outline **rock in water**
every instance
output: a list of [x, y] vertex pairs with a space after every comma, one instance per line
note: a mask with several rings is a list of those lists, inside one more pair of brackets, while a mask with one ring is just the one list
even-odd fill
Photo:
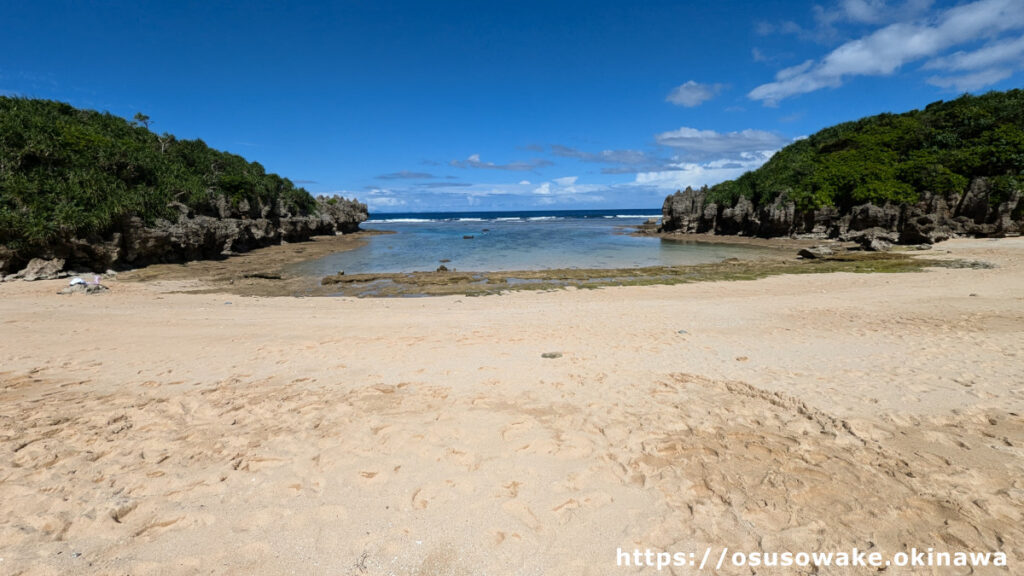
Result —
[[798, 256], [805, 259], [813, 259], [830, 257], [834, 255], [834, 251], [830, 248], [826, 246], [813, 246], [813, 247], [802, 249], [798, 252]]

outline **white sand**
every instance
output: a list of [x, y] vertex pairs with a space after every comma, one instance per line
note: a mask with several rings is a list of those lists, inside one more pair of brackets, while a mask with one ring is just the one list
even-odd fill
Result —
[[[1007, 552], [1011, 567], [974, 573], [1017, 574], [1024, 564], [1024, 239], [949, 241], [933, 251], [1000, 264], [993, 270], [939, 269], [913, 274], [779, 276], [756, 281], [462, 297], [385, 300], [261, 298], [173, 294], [174, 283], [113, 283], [111, 294], [57, 297], [62, 281], [0, 284], [0, 574], [629, 574], [636, 568], [615, 567], [617, 547], [702, 552], [709, 545], [747, 552], [837, 550], [857, 546], [890, 554], [912, 548]], [[819, 574], [860, 574], [854, 569], [822, 569]], [[892, 568], [885, 575], [933, 572]], [[729, 569], [719, 574], [751, 574], [749, 569]]]

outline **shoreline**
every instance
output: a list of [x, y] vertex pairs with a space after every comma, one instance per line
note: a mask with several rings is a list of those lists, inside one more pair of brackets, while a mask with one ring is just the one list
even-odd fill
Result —
[[174, 294], [176, 281], [124, 282], [103, 296], [56, 296], [60, 280], [0, 284], [0, 321], [10, 338], [0, 338], [0, 451], [0, 504], [14, 512], [0, 519], [1, 571], [30, 574], [182, 574], [213, 570], [225, 574], [333, 573], [402, 574], [554, 573], [577, 576], [616, 571], [616, 549], [701, 550], [708, 545], [746, 552], [927, 549], [1005, 552], [1012, 567], [1024, 562], [1024, 393], [1018, 377], [1024, 370], [1024, 239], [950, 241], [936, 258], [993, 262], [993, 269], [933, 268], [919, 274], [848, 274], [780, 275], [753, 281], [511, 293], [493, 298], [229, 298], [221, 294]]
[[790, 249], [794, 251], [819, 245], [826, 245], [831, 247], [848, 248], [858, 246], [853, 242], [844, 242], [833, 239], [807, 238], [794, 238], [787, 236], [781, 236], [768, 238], [740, 235], [719, 235], [711, 233], [659, 232], [640, 229], [637, 234], [641, 236], [657, 238], [668, 241], [686, 244], [717, 244], [753, 246], [767, 248]]
[[281, 244], [257, 249], [218, 260], [200, 260], [177, 264], [157, 264], [118, 273], [117, 280], [123, 282], [175, 282], [198, 291], [213, 288], [238, 295], [263, 296], [290, 296], [303, 295], [316, 289], [320, 279], [283, 274], [283, 269], [288, 265], [325, 256], [332, 253], [354, 249], [365, 245], [367, 237], [394, 233], [389, 231], [361, 230], [353, 233], [331, 236], [316, 236], [307, 241]]
[[323, 277], [319, 291], [309, 295], [372, 297], [409, 297], [459, 295], [470, 296], [491, 296], [517, 291], [542, 291], [572, 289], [592, 289], [631, 286], [652, 286], [723, 281], [755, 280], [777, 275], [847, 273], [904, 273], [944, 267], [984, 268], [988, 263], [925, 258], [915, 258], [917, 254], [848, 252], [811, 260], [799, 259], [787, 251], [786, 255], [770, 256], [747, 260], [729, 258], [717, 263], [683, 266], [595, 269], [554, 269], [489, 272], [458, 271], [336, 275]]
[[719, 263], [685, 266], [664, 266], [633, 268], [553, 269], [492, 272], [463, 270], [339, 275], [322, 278], [290, 275], [283, 270], [291, 265], [364, 245], [366, 236], [394, 233], [389, 231], [368, 230], [341, 236], [316, 237], [310, 241], [262, 248], [221, 260], [155, 265], [119, 273], [118, 280], [125, 282], [156, 282], [174, 285], [176, 290], [193, 293], [223, 293], [244, 296], [318, 296], [392, 297], [458, 295], [473, 296], [498, 294], [510, 291], [540, 291], [572, 288], [587, 289], [629, 285], [667, 285], [718, 280], [759, 278], [779, 274], [818, 272], [886, 272], [928, 268], [929, 263], [909, 260], [938, 254], [942, 249], [922, 253], [900, 250], [884, 253], [840, 252], [834, 257], [811, 261], [797, 259], [796, 251], [822, 244], [841, 251], [851, 248], [856, 244], [812, 239], [727, 237], [702, 234], [642, 234], [678, 243], [740, 245], [774, 250], [750, 259], [731, 258]]

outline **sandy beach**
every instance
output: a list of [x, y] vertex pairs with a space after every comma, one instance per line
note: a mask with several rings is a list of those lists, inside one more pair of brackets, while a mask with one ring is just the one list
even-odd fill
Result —
[[[1009, 567], [972, 569], [974, 574], [1017, 574], [1024, 565], [1024, 239], [955, 240], [939, 244], [928, 256], [993, 262], [994, 269], [932, 269], [917, 273], [784, 275], [749, 281], [402, 299], [300, 298], [176, 293], [188, 280], [111, 281], [111, 292], [94, 296], [57, 296], [66, 280], [0, 283], [0, 574], [610, 575], [640, 573], [638, 566], [617, 566], [617, 549], [712, 553], [869, 550], [886, 554], [925, 549], [1006, 553]], [[969, 574], [970, 568], [707, 568], [687, 566], [662, 569], [664, 574]]]

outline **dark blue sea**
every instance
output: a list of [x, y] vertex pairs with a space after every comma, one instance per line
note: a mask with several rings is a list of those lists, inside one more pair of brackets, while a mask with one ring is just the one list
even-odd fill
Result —
[[727, 258], [754, 255], [760, 249], [733, 245], [687, 244], [630, 235], [634, 228], [652, 218], [661, 219], [660, 209], [643, 209], [488, 212], [387, 213], [373, 215], [361, 225], [363, 229], [395, 232], [391, 234], [370, 236], [365, 246], [296, 265], [294, 272], [322, 276], [343, 271], [347, 274], [424, 271], [432, 271], [443, 263], [447, 268], [462, 271], [498, 271], [564, 268], [622, 268], [667, 265], [683, 265], [717, 262]]

